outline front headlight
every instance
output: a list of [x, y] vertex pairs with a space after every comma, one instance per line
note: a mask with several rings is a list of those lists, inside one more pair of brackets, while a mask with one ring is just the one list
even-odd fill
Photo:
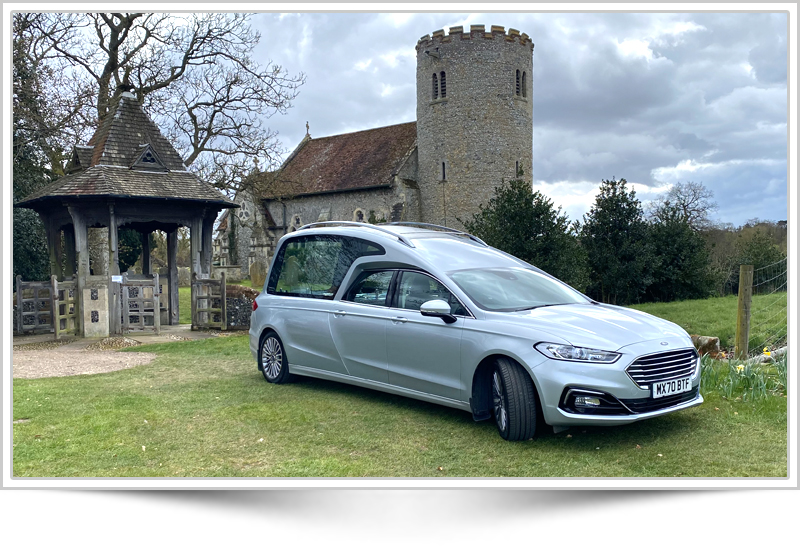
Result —
[[542, 342], [534, 346], [539, 352], [552, 359], [572, 361], [599, 363], [609, 364], [614, 362], [622, 355], [618, 353], [594, 349], [578, 347], [568, 345]]

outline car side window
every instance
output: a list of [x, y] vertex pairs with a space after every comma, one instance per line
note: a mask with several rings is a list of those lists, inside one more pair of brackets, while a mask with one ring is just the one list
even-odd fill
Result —
[[405, 271], [401, 273], [401, 278], [398, 285], [395, 303], [398, 308], [418, 311], [423, 303], [432, 300], [442, 300], [451, 305], [451, 314], [466, 316], [467, 312], [454, 295], [441, 283], [429, 276], [416, 272]]
[[307, 297], [332, 300], [354, 260], [362, 256], [385, 254], [385, 250], [379, 245], [358, 238], [324, 235], [311, 235], [286, 241], [279, 251], [269, 276], [267, 291], [270, 294]]
[[357, 281], [350, 289], [343, 300], [366, 305], [388, 306], [389, 291], [394, 271], [380, 271], [378, 272], [370, 272], [362, 274]]

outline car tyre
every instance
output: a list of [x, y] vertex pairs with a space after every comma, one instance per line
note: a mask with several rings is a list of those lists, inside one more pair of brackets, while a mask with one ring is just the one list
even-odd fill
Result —
[[533, 438], [536, 432], [537, 418], [537, 396], [531, 378], [521, 365], [509, 359], [501, 358], [496, 361], [491, 378], [493, 415], [500, 435], [505, 439], [511, 441], [527, 440]]
[[259, 345], [259, 367], [264, 377], [269, 383], [282, 384], [290, 381], [290, 377], [287, 359], [282, 342], [275, 332], [270, 331], [262, 335]]

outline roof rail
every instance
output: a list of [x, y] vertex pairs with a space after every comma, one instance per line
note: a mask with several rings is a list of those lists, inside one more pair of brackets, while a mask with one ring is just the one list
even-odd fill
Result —
[[391, 225], [415, 227], [438, 230], [459, 235], [463, 235], [480, 244], [485, 247], [490, 247], [483, 240], [475, 236], [464, 231], [433, 224], [418, 222], [389, 222], [380, 224], [378, 225]]
[[403, 236], [389, 230], [369, 223], [345, 221], [324, 221], [307, 224], [299, 228], [298, 231], [317, 227], [336, 226], [345, 226], [362, 227], [376, 230], [387, 234], [398, 239], [403, 244], [411, 248], [415, 248], [415, 246], [407, 239]]

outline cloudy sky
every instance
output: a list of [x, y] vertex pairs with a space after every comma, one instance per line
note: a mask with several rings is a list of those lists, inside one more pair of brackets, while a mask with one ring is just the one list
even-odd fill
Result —
[[263, 33], [257, 58], [280, 64], [291, 73], [304, 72], [308, 78], [289, 113], [272, 117], [268, 125], [279, 132], [285, 148], [291, 151], [304, 136], [307, 120], [314, 138], [415, 120], [415, 44], [421, 36], [451, 26], [477, 24], [500, 25], [527, 33], [534, 40], [534, 188], [542, 191], [576, 220], [589, 210], [601, 179], [622, 178], [633, 184], [641, 201], [652, 199], [676, 182], [697, 181], [712, 190], [719, 207], [713, 218], [739, 225], [753, 218], [787, 220], [787, 14], [777, 13], [689, 13], [262, 13], [255, 16], [252, 24]]

